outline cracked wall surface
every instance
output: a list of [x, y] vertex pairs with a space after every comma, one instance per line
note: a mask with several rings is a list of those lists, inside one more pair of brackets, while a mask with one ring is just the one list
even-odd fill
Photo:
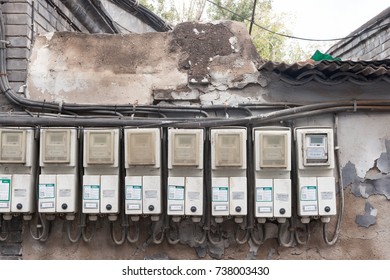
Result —
[[103, 34], [95, 35], [68, 32], [50, 33], [36, 37], [28, 67], [27, 94], [31, 99], [73, 103], [87, 103], [96, 102], [112, 104], [136, 103], [141, 104], [157, 104], [161, 102], [187, 104], [232, 104], [262, 101], [261, 92], [265, 92], [266, 80], [257, 69], [261, 61], [254, 47], [244, 24], [233, 22], [215, 22], [213, 23], [184, 23], [177, 26], [173, 32], [161, 33], [114, 35]]

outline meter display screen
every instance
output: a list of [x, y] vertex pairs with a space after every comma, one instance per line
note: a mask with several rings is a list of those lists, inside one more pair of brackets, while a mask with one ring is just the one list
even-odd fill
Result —
[[305, 161], [307, 165], [314, 164], [326, 163], [328, 161], [327, 140], [327, 135], [325, 134], [306, 134], [305, 146]]

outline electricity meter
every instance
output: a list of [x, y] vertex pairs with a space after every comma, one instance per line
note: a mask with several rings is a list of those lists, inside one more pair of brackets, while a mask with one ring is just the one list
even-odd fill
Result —
[[269, 167], [270, 168], [274, 167], [277, 168], [287, 168], [287, 138], [285, 134], [276, 135], [274, 134], [269, 135], [263, 134], [261, 140], [262, 147], [260, 147], [260, 167], [265, 168]]
[[0, 158], [0, 163], [26, 163], [26, 131], [20, 130], [0, 130], [1, 151]]
[[38, 150], [35, 144], [34, 135], [34, 129], [30, 128], [10, 127], [0, 129], [0, 213], [18, 213], [29, 214], [34, 212], [34, 201], [36, 170], [37, 166], [35, 163], [36, 151]]
[[156, 141], [160, 141], [156, 137], [154, 131], [146, 132], [142, 132], [135, 130], [127, 132], [127, 136], [128, 146], [127, 145], [128, 154], [127, 152], [128, 165], [156, 165]]
[[95, 131], [86, 131], [86, 163], [89, 165], [99, 164], [110, 165], [114, 165], [114, 131], [99, 131], [93, 130]]
[[242, 164], [242, 153], [241, 149], [242, 141], [240, 134], [218, 134], [216, 137], [216, 147], [215, 162], [216, 166], [220, 167], [241, 166]]
[[42, 140], [41, 150], [43, 154], [43, 160], [42, 158], [43, 163], [70, 163], [70, 129], [64, 130], [49, 129], [45, 129], [41, 131], [43, 135]]
[[307, 224], [312, 216], [320, 216], [323, 223], [329, 222], [331, 215], [336, 215], [336, 197], [334, 171], [334, 159], [333, 128], [309, 127], [300, 127], [295, 129], [296, 137], [298, 159], [298, 214], [302, 217], [301, 221]]
[[198, 149], [197, 148], [199, 139], [197, 134], [175, 134], [173, 141], [172, 154], [173, 152], [172, 161], [172, 166], [197, 166], [199, 163]]
[[212, 155], [212, 168], [214, 169], [229, 168], [246, 169], [246, 129], [240, 129], [211, 129]]
[[265, 223], [267, 219], [276, 218], [279, 223], [285, 222], [286, 218], [291, 217], [291, 177], [290, 173], [291, 167], [291, 130], [287, 127], [272, 127], [262, 127], [254, 128], [253, 132], [254, 136], [255, 179], [255, 216], [260, 223]]
[[328, 164], [328, 153], [327, 134], [305, 134], [305, 138], [304, 143], [305, 144], [304, 151], [304, 165], [308, 166], [313, 165], [324, 164]]
[[160, 167], [161, 151], [161, 129], [157, 128], [125, 128], [124, 132], [125, 134], [125, 166], [126, 170], [125, 185], [125, 211], [126, 215], [151, 215], [151, 219], [156, 219], [161, 212], [161, 171]]
[[203, 169], [203, 129], [169, 129], [169, 147], [168, 164], [168, 168], [181, 167], [194, 168]]
[[291, 160], [291, 147], [290, 143], [291, 139], [291, 133], [288, 128], [280, 127], [265, 127], [263, 128], [257, 128], [254, 130], [255, 142], [255, 166], [257, 171], [278, 170], [290, 171], [291, 167], [290, 158]]

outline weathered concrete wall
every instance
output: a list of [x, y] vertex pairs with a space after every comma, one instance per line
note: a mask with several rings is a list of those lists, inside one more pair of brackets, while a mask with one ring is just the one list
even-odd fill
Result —
[[[267, 84], [257, 70], [260, 60], [243, 23], [187, 23], [177, 26], [172, 33], [156, 33], [120, 35], [91, 35], [75, 33], [61, 33], [47, 34], [36, 38], [30, 61], [27, 85], [29, 97], [33, 99], [61, 101], [71, 103], [86, 103], [97, 102], [111, 104], [129, 103], [150, 104], [162, 102], [182, 101], [194, 104], [222, 104], [230, 99], [237, 99], [232, 103], [237, 103], [246, 99], [246, 95], [250, 96], [252, 101], [261, 100], [260, 90]], [[244, 90], [249, 85], [255, 85], [254, 89]], [[232, 93], [239, 88], [240, 94]]]

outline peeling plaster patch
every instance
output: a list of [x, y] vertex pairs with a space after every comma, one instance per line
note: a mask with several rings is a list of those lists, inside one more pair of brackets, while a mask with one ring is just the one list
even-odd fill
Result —
[[364, 227], [368, 228], [370, 226], [375, 224], [376, 223], [377, 209], [376, 209], [368, 202], [366, 202], [365, 207], [365, 214], [363, 215], [357, 215], [355, 221], [358, 225]]
[[385, 138], [385, 143], [386, 153], [382, 153], [376, 162], [376, 166], [380, 172], [388, 174], [389, 172], [390, 174], [390, 140], [386, 140]]
[[371, 195], [375, 193], [375, 190], [373, 184], [372, 184], [368, 181], [364, 181], [366, 182], [357, 182], [352, 185], [352, 192], [355, 196], [360, 197], [367, 198]]
[[350, 184], [354, 182], [359, 179], [357, 175], [357, 173], [355, 165], [349, 161], [348, 161], [346, 165], [342, 168], [342, 178], [343, 186], [344, 188], [348, 186]]
[[374, 194], [378, 194], [385, 195], [387, 199], [390, 199], [390, 174], [385, 176], [384, 176], [376, 180], [373, 180], [373, 184], [375, 188], [376, 193]]

